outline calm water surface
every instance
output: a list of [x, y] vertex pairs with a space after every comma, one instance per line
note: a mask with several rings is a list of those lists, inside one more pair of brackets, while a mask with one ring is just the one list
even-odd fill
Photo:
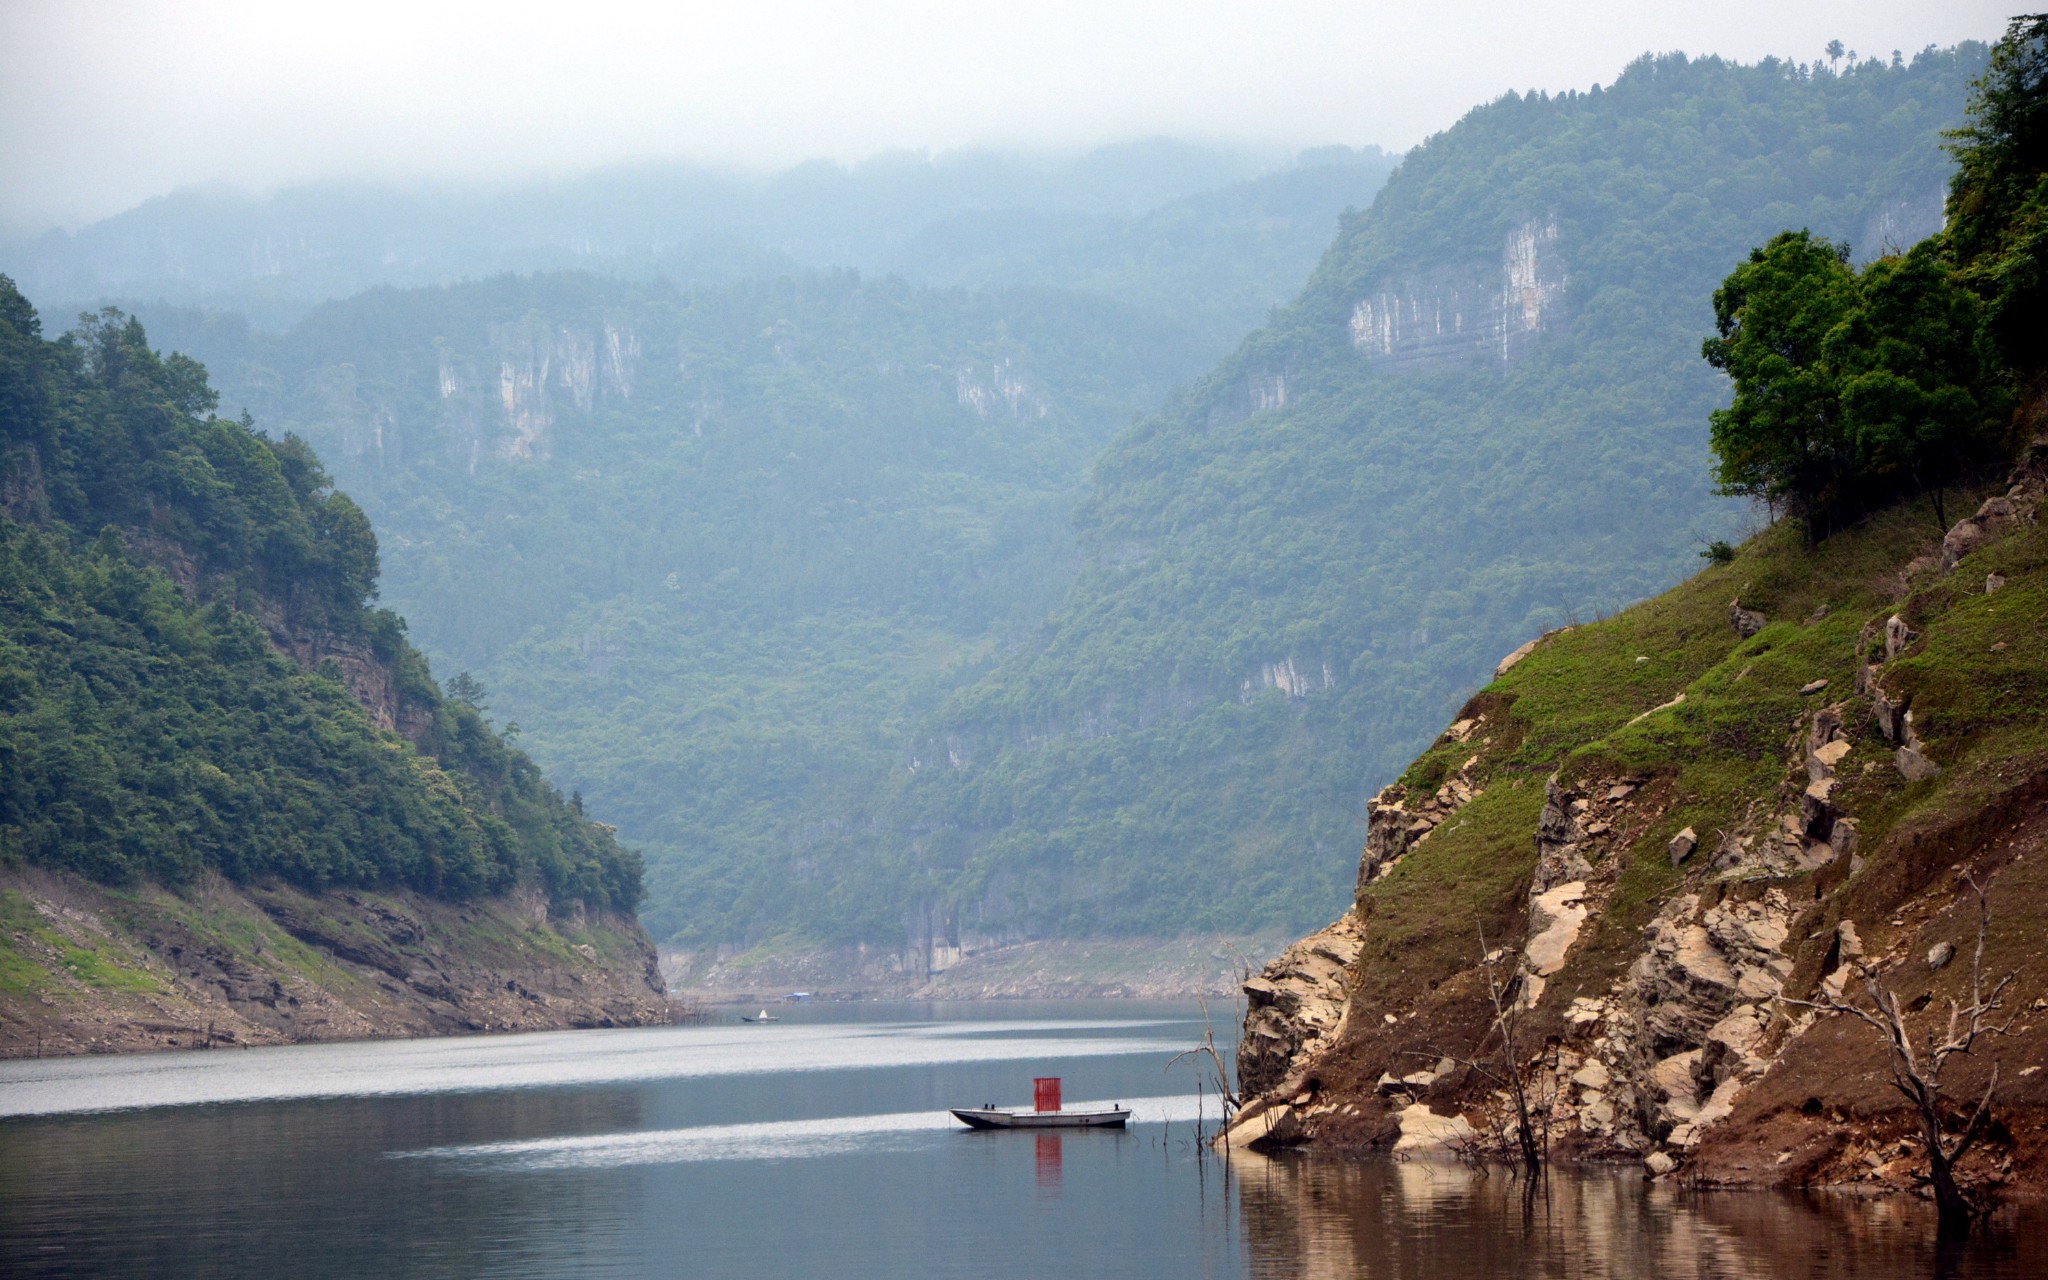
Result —
[[[1510, 1178], [1387, 1160], [1204, 1158], [1192, 1138], [1203, 1104], [1194, 1070], [1165, 1064], [1202, 1035], [1196, 1010], [1122, 1003], [789, 1006], [781, 1023], [375, 1043], [0, 1064], [0, 1275], [1060, 1277], [1800, 1277], [2048, 1275], [2048, 1218], [2014, 1219], [1957, 1257], [1935, 1255], [1928, 1215], [1917, 1205], [1755, 1194], [1683, 1194], [1623, 1174], [1557, 1178], [1533, 1201]], [[948, 1105], [1027, 1102], [1033, 1074], [1062, 1074], [1070, 1103], [1123, 1102], [1137, 1111], [1128, 1133], [969, 1134], [943, 1114]]]

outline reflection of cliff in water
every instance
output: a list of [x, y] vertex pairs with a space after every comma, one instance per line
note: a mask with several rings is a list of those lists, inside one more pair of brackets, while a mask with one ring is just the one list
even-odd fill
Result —
[[1517, 1277], [1609, 1277], [1619, 1280], [1722, 1280], [1732, 1277], [1850, 1280], [1854, 1277], [1972, 1275], [2048, 1275], [2048, 1211], [2004, 1216], [1961, 1257], [1936, 1257], [1932, 1210], [1919, 1202], [1747, 1191], [1693, 1191], [1647, 1181], [1631, 1173], [1555, 1173], [1536, 1189], [1500, 1170], [1486, 1176], [1457, 1165], [1287, 1154], [1273, 1159], [1242, 1151], [1231, 1156], [1232, 1178], [1239, 1190], [1250, 1274], [1265, 1280], [1325, 1280], [1430, 1276]]

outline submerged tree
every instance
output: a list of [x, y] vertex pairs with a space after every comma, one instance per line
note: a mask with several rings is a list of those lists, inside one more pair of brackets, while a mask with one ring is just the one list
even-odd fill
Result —
[[1820, 1001], [1785, 1001], [1803, 1007], [1852, 1016], [1877, 1031], [1886, 1044], [1892, 1085], [1912, 1105], [1930, 1165], [1924, 1180], [1935, 1197], [1942, 1236], [1965, 1234], [1974, 1219], [1986, 1210], [1960, 1189], [1955, 1168], [1986, 1131], [1999, 1073], [1995, 1062], [1984, 1092], [1959, 1130], [1951, 1130], [1942, 1095], [1944, 1070], [1953, 1056], [1970, 1054], [1979, 1036], [2005, 1034], [2010, 1024], [1990, 1020], [2017, 974], [2008, 973], [1986, 992], [1982, 967], [1991, 914], [1983, 887], [1967, 874], [1963, 881], [1976, 896], [1979, 915], [1968, 1002], [1951, 998], [1945, 1023], [1930, 1026], [1917, 1038], [1908, 1026], [1906, 1006], [1874, 967], [1861, 963], [1857, 967], [1872, 1007], [1866, 1008], [1846, 998], [1826, 993]]

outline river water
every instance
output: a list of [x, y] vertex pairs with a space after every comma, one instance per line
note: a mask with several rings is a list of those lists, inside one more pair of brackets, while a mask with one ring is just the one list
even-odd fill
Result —
[[[2012, 1218], [1959, 1254], [1936, 1255], [1930, 1215], [1918, 1204], [1750, 1193], [1684, 1193], [1623, 1173], [1557, 1176], [1533, 1199], [1510, 1177], [1380, 1159], [1207, 1157], [1195, 1133], [1217, 1110], [1193, 1067], [1166, 1064], [1203, 1034], [1199, 1011], [1124, 1002], [779, 1006], [781, 1022], [0, 1063], [0, 1275], [275, 1276], [1084, 1277], [1807, 1277], [2048, 1275], [2048, 1217]], [[1033, 1075], [1062, 1075], [1069, 1105], [1120, 1101], [1136, 1111], [1130, 1131], [1046, 1135], [967, 1132], [943, 1113], [947, 1105], [1028, 1104]]]

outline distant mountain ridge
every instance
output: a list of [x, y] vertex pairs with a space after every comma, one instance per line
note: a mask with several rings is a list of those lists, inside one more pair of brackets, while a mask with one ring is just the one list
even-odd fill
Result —
[[[683, 162], [622, 165], [575, 177], [521, 184], [325, 183], [296, 186], [260, 196], [207, 186], [181, 189], [74, 232], [55, 231], [0, 247], [0, 264], [27, 294], [49, 303], [162, 302], [238, 310], [265, 324], [282, 326], [313, 304], [375, 287], [444, 284], [509, 271], [586, 270], [645, 280], [660, 274], [680, 284], [712, 283], [801, 269], [847, 267], [945, 284], [1047, 284], [1039, 258], [1064, 277], [1119, 269], [1125, 250], [1157, 253], [1157, 243], [1130, 244], [1130, 229], [1184, 201], [1234, 197], [1243, 208], [1230, 227], [1233, 251], [1258, 257], [1274, 239], [1320, 246], [1337, 211], [1366, 199], [1395, 160], [1373, 148], [1326, 147], [1295, 158], [1256, 149], [1218, 147], [1160, 138], [1067, 155], [982, 150], [885, 154], [849, 167], [819, 160], [765, 176]], [[1221, 223], [1214, 209], [1179, 228], [1206, 237]], [[970, 227], [976, 253], [959, 254], [962, 227]]]

